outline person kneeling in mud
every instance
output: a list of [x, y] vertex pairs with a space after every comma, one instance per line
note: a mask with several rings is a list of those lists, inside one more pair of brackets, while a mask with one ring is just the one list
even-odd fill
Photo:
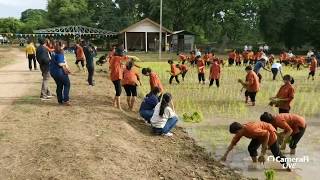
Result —
[[172, 100], [172, 95], [169, 93], [164, 93], [162, 97], [162, 101], [156, 105], [153, 115], [150, 121], [151, 121], [152, 128], [154, 133], [158, 135], [162, 135], [170, 137], [174, 135], [170, 131], [175, 127], [178, 120], [177, 116], [174, 110], [174, 106]]
[[[247, 137], [247, 138], [251, 139], [248, 149], [250, 155], [253, 162], [254, 163], [258, 162], [263, 163], [266, 161], [265, 155], [268, 148], [269, 147], [274, 157], [287, 158], [281, 153], [277, 139], [276, 130], [271, 124], [263, 122], [250, 122], [245, 124], [241, 124], [237, 122], [232, 122], [229, 127], [230, 134], [235, 134], [227, 150], [221, 159], [221, 161], [226, 161], [227, 157], [229, 153], [243, 136]], [[257, 151], [261, 144], [262, 144], [261, 154], [257, 159], [258, 153]], [[281, 162], [285, 166], [286, 162]]]
[[276, 129], [279, 128], [284, 130], [284, 131], [280, 133], [279, 137], [282, 137], [279, 143], [280, 145], [281, 143], [281, 150], [285, 150], [286, 146], [286, 142], [291, 138], [289, 145], [290, 149], [290, 154], [295, 154], [297, 145], [300, 140], [304, 134], [306, 127], [306, 123], [304, 118], [298, 115], [294, 114], [285, 113], [277, 115], [273, 115], [267, 112], [266, 112], [260, 116], [260, 120], [264, 122], [272, 124]]
[[159, 102], [159, 98], [158, 96], [160, 92], [160, 88], [158, 87], [154, 87], [151, 92], [148, 94], [146, 96], [141, 104], [139, 111], [140, 116], [147, 122], [150, 123], [150, 119], [151, 119], [154, 113], [154, 109], [155, 107]]

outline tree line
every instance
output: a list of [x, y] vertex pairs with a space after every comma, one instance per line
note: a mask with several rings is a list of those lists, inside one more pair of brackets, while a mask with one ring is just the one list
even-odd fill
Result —
[[[313, 0], [163, 0], [163, 25], [172, 30], [188, 30], [197, 34], [197, 39], [198, 43], [219, 43], [248, 44], [267, 43], [273, 46], [279, 47], [296, 48], [306, 46], [312, 46], [316, 48], [320, 48], [318, 32], [320, 25], [320, 4]], [[20, 19], [8, 18], [0, 19], [0, 33], [32, 33], [33, 30], [38, 29], [66, 25], [83, 25], [100, 28], [113, 31], [118, 31], [138, 21], [147, 17], [158, 22], [159, 18], [160, 0], [48, 0], [47, 10], [31, 9], [22, 12]]]

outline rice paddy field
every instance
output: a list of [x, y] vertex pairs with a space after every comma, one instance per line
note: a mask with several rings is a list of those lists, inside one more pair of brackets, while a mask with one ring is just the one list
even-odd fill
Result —
[[[262, 74], [263, 78], [260, 90], [257, 95], [257, 103], [255, 107], [249, 106], [244, 103], [244, 91], [240, 92], [242, 87], [238, 82], [238, 79], [245, 79], [246, 73], [243, 66], [238, 67], [225, 65], [222, 69], [222, 73], [220, 81], [220, 89], [214, 85], [209, 88], [209, 67], [206, 68], [206, 85], [199, 84], [197, 77], [197, 69], [190, 66], [184, 82], [180, 76], [181, 83], [177, 84], [174, 80], [172, 85], [169, 84], [170, 75], [167, 71], [171, 69], [166, 60], [173, 59], [177, 64], [177, 58], [175, 54], [164, 54], [162, 61], [157, 60], [158, 54], [131, 54], [139, 57], [143, 61], [136, 63], [142, 67], [149, 67], [158, 74], [165, 88], [165, 92], [170, 92], [173, 96], [175, 108], [180, 117], [185, 113], [199, 112], [204, 116], [203, 121], [199, 123], [187, 123], [181, 120], [179, 125], [185, 128], [190, 135], [195, 138], [200, 145], [204, 147], [215, 157], [220, 159], [232, 138], [228, 131], [228, 125], [232, 122], [237, 121], [243, 123], [251, 121], [258, 121], [261, 114], [266, 111], [276, 114], [279, 109], [268, 106], [269, 98], [275, 96], [277, 92], [283, 83], [279, 74], [276, 81], [272, 81], [272, 73], [262, 70]], [[315, 81], [307, 80], [308, 72], [308, 68], [298, 71], [293, 67], [288, 66], [283, 68], [283, 75], [288, 74], [292, 75], [295, 80], [294, 88], [296, 92], [291, 112], [306, 117], [307, 121], [311, 126], [302, 139], [296, 156], [309, 153], [311, 157], [315, 159], [320, 157], [315, 152], [320, 150], [318, 145], [311, 143], [320, 142], [316, 130], [320, 124], [317, 121], [319, 114], [320, 100], [319, 102], [320, 90], [320, 78], [318, 72]], [[291, 173], [283, 172], [277, 165], [271, 164], [261, 167], [260, 171], [251, 171], [249, 167], [251, 161], [247, 150], [248, 140], [244, 137], [232, 153], [231, 153], [227, 164], [249, 176], [263, 179], [265, 169], [279, 169], [276, 172], [278, 179], [299, 179], [302, 177], [306, 178], [313, 171], [309, 164], [297, 171]], [[148, 77], [142, 77], [142, 86], [138, 88], [139, 95], [142, 99], [150, 90]]]

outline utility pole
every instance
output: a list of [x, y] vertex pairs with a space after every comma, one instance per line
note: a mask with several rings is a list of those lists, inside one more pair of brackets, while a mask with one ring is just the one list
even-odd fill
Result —
[[161, 0], [160, 1], [160, 26], [159, 41], [159, 60], [163, 59], [162, 58], [162, 5], [163, 1]]

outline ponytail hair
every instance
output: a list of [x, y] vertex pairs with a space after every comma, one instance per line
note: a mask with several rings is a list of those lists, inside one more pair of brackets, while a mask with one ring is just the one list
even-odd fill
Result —
[[163, 94], [163, 95], [160, 107], [159, 115], [162, 117], [164, 113], [165, 108], [168, 107], [170, 102], [171, 102], [172, 96], [170, 93], [167, 93]]
[[293, 77], [287, 74], [287, 76], [286, 74], [283, 78], [283, 80], [290, 81], [291, 84], [294, 84], [295, 81]]

